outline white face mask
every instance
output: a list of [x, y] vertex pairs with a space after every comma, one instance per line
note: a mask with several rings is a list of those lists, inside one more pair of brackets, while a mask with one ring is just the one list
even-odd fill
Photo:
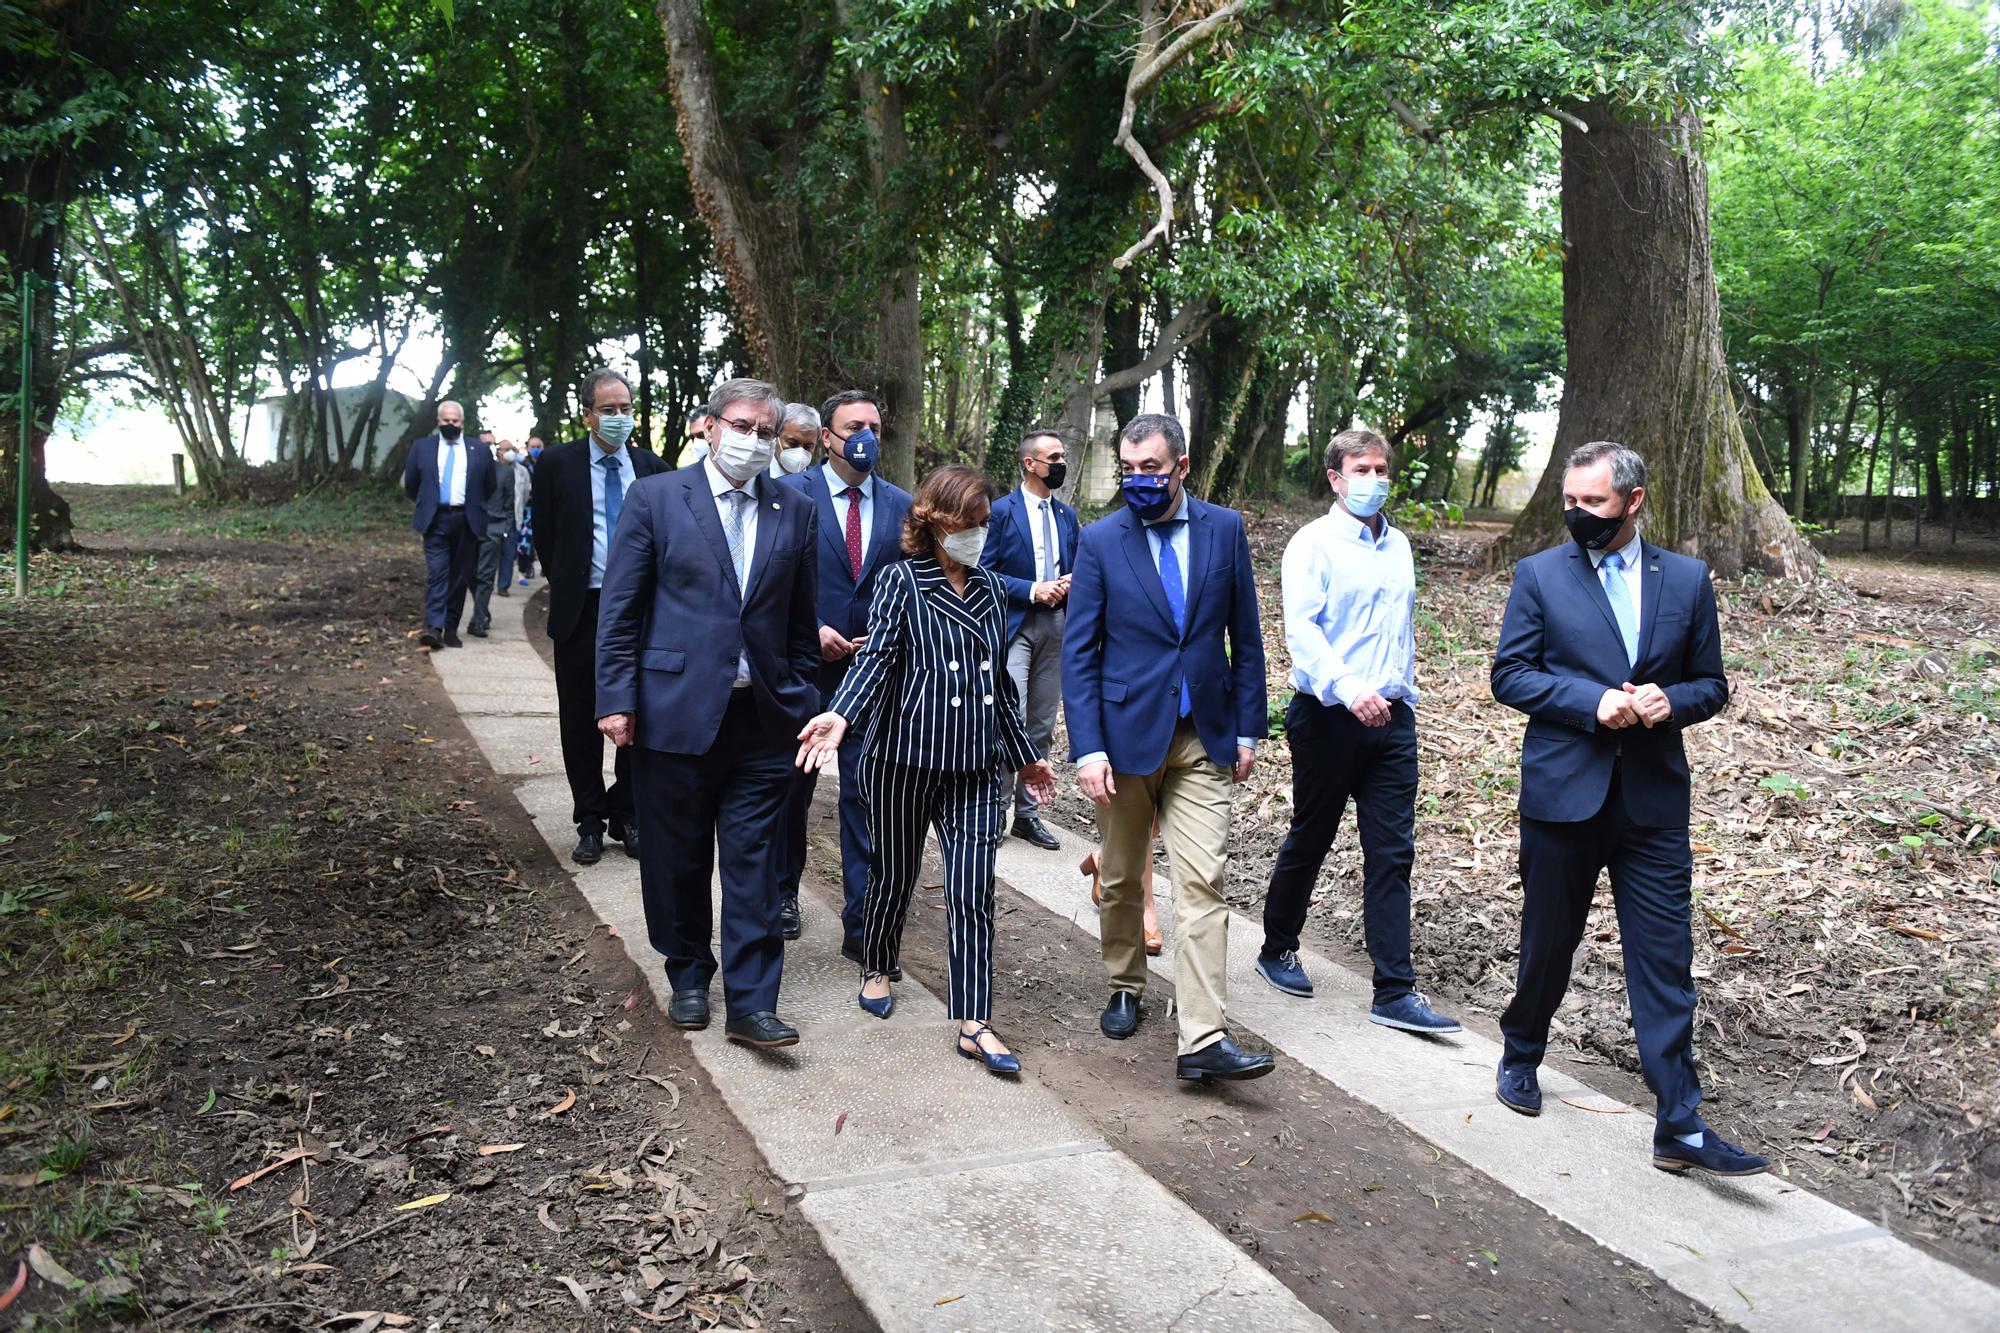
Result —
[[938, 543], [945, 554], [961, 565], [972, 566], [978, 563], [988, 536], [988, 525], [982, 524], [975, 527], [946, 535]]
[[509, 449], [504, 449], [499, 452], [499, 460], [504, 463], [511, 463], [515, 461], [517, 457], [516, 451]]
[[787, 474], [796, 474], [802, 472], [811, 462], [812, 454], [809, 449], [798, 446], [790, 446], [779, 452], [778, 457], [779, 466]]
[[760, 439], [755, 434], [735, 431], [725, 427], [721, 432], [714, 457], [718, 469], [733, 482], [745, 483], [769, 467], [773, 457], [773, 442]]

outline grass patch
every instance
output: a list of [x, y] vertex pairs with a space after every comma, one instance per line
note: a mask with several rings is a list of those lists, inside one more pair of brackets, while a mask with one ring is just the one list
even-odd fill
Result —
[[85, 508], [92, 531], [105, 534], [274, 539], [321, 536], [388, 535], [409, 525], [410, 503], [397, 486], [362, 482], [341, 489], [325, 488], [303, 497], [272, 504], [244, 501], [213, 503], [195, 492], [179, 498], [170, 487], [65, 487], [92, 492]]

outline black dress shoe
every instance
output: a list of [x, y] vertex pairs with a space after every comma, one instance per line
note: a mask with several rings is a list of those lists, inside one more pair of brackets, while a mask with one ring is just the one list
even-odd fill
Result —
[[774, 1049], [796, 1045], [800, 1039], [798, 1031], [780, 1020], [773, 1011], [761, 1011], [727, 1021], [725, 1031], [729, 1041], [759, 1049]]
[[1100, 1029], [1107, 1038], [1122, 1040], [1132, 1036], [1138, 1025], [1140, 1013], [1140, 1005], [1138, 996], [1128, 991], [1119, 990], [1113, 992], [1100, 1018]]
[[443, 645], [448, 648], [459, 648], [464, 646], [463, 641], [455, 631], [446, 631], [443, 637]]
[[597, 864], [603, 853], [603, 834], [598, 832], [585, 832], [580, 835], [577, 843], [571, 854], [573, 862], [582, 865]]
[[422, 646], [434, 650], [441, 649], [444, 645], [443, 630], [433, 627], [426, 627], [419, 636], [419, 642]]
[[1225, 1037], [1195, 1053], [1177, 1057], [1177, 1077], [1182, 1080], [1205, 1081], [1210, 1079], [1243, 1080], [1258, 1078], [1275, 1070], [1275, 1059], [1271, 1054], [1246, 1052], [1237, 1047], [1229, 1037]]
[[797, 898], [781, 899], [778, 917], [780, 927], [784, 940], [798, 940], [802, 933], [802, 916]]
[[483, 638], [488, 638], [488, 629], [477, 627], [468, 627], [467, 633], [474, 637]]
[[1016, 817], [1011, 828], [1011, 834], [1045, 850], [1060, 851], [1062, 843], [1036, 816]]
[[[859, 946], [843, 942], [841, 953], [843, 957], [859, 966], [866, 967]], [[898, 966], [891, 969], [887, 974], [891, 982], [900, 982], [903, 978], [902, 968]]]
[[640, 857], [639, 838], [635, 825], [629, 825], [621, 827], [614, 825], [609, 829], [609, 837], [621, 843], [625, 854], [630, 858], [636, 860]]
[[677, 990], [673, 992], [668, 1009], [668, 1016], [676, 1026], [685, 1030], [702, 1030], [708, 1027], [710, 1020], [710, 1006], [706, 989]]

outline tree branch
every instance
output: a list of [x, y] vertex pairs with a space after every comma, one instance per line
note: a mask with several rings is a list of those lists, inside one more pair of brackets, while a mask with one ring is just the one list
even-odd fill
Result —
[[1102, 398], [1116, 392], [1137, 386], [1150, 378], [1203, 335], [1219, 314], [1209, 297], [1185, 303], [1160, 331], [1153, 348], [1140, 362], [1104, 377], [1093, 386], [1093, 398]]

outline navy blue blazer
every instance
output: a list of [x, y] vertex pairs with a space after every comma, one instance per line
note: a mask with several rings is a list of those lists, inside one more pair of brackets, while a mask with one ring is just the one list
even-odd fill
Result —
[[[1642, 542], [1639, 659], [1631, 666], [1597, 571], [1577, 543], [1569, 541], [1518, 562], [1490, 677], [1494, 699], [1529, 716], [1523, 746], [1519, 812], [1526, 818], [1554, 822], [1586, 821], [1603, 808], [1616, 765], [1628, 814], [1638, 826], [1684, 828], [1689, 823], [1690, 777], [1681, 732], [1718, 714], [1728, 697], [1713, 591], [1705, 563]], [[1627, 682], [1659, 684], [1672, 705], [1672, 719], [1652, 728], [1601, 729], [1595, 716], [1602, 694]]]
[[[420, 535], [427, 532], [438, 508], [439, 475], [437, 465], [438, 434], [433, 433], [414, 442], [407, 455], [403, 483], [406, 495], [415, 501], [411, 526]], [[496, 480], [495, 464], [490, 451], [484, 444], [468, 436], [461, 436], [468, 462], [465, 509], [470, 514], [480, 516], [481, 522], [471, 526], [475, 533], [483, 532], [483, 521], [489, 497]]]
[[[987, 541], [980, 564], [998, 573], [1006, 590], [1008, 614], [1006, 632], [1009, 641], [1017, 634], [1026, 612], [1034, 606], [1031, 593], [1038, 579], [1028, 504], [1018, 489], [992, 503]], [[1059, 555], [1062, 571], [1074, 571], [1081, 527], [1075, 511], [1059, 499], [1052, 499]]]
[[964, 597], [955, 592], [935, 556], [925, 555], [893, 563], [884, 570], [870, 613], [867, 641], [828, 707], [848, 720], [851, 732], [865, 728], [864, 752], [880, 760], [931, 770], [962, 772], [1002, 767], [1015, 771], [1035, 761], [1038, 752], [1025, 731], [1021, 707], [1005, 664], [1004, 589], [998, 576], [980, 567], [969, 570]]
[[1068, 599], [1062, 662], [1062, 691], [1073, 762], [1085, 753], [1106, 752], [1114, 773], [1151, 774], [1163, 765], [1178, 718], [1178, 684], [1184, 676], [1190, 689], [1193, 721], [1209, 758], [1218, 765], [1233, 766], [1239, 737], [1262, 738], [1268, 732], [1267, 687], [1256, 590], [1246, 530], [1238, 512], [1189, 498], [1185, 632], [1176, 632], [1145, 527], [1129, 509], [1121, 509], [1082, 530]]
[[812, 508], [766, 479], [759, 480], [757, 523], [748, 588], [741, 597], [704, 462], [638, 479], [625, 495], [601, 590], [597, 647], [597, 716], [636, 713], [638, 745], [671, 754], [704, 754], [712, 747], [730, 700], [739, 653], [747, 652], [754, 698], [769, 742], [788, 745], [820, 707], [813, 674], [819, 662], [816, 521]]
[[[856, 581], [849, 564], [843, 523], [827, 485], [823, 465], [814, 465], [803, 472], [782, 478], [777, 485], [795, 489], [809, 498], [816, 513], [821, 542], [819, 561], [818, 624], [830, 626], [848, 640], [867, 633], [870, 605], [878, 577], [883, 568], [904, 558], [899, 539], [912, 496], [878, 475], [873, 480], [873, 521], [870, 541], [864, 553], [861, 577]], [[829, 697], [846, 671], [852, 659], [820, 663], [820, 686]]]
[[[566, 642], [577, 630], [587, 598], [595, 526], [591, 469], [603, 455], [587, 437], [545, 449], [533, 472], [533, 544], [550, 586], [548, 632], [553, 641]], [[630, 441], [624, 447], [634, 466], [635, 481], [671, 469], [658, 456]]]

